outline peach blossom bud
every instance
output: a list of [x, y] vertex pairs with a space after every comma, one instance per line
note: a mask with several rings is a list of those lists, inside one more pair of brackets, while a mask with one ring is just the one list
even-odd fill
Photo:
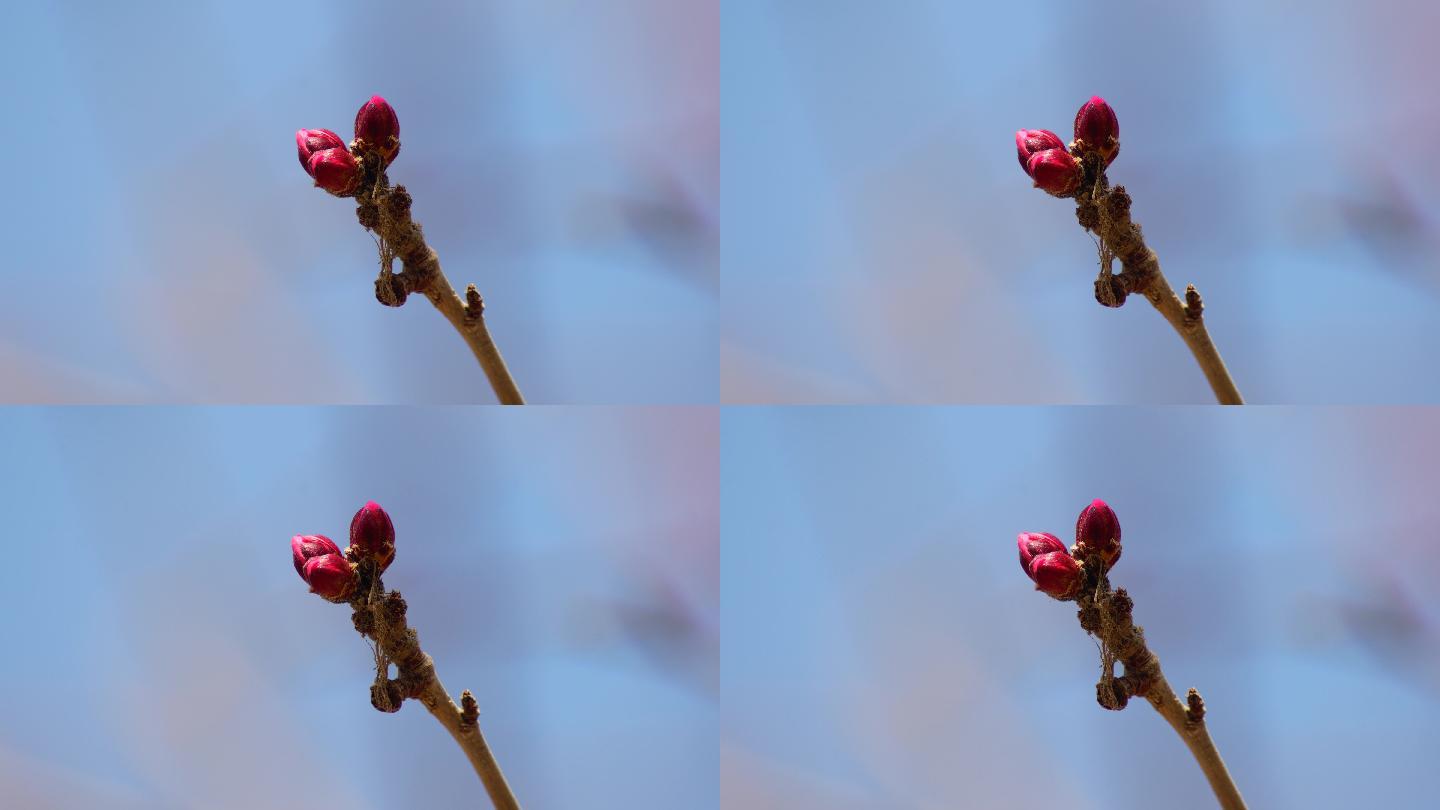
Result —
[[302, 129], [297, 131], [296, 136], [299, 160], [302, 167], [313, 177], [314, 173], [310, 167], [310, 159], [317, 152], [335, 148], [345, 148], [345, 144], [336, 133], [326, 129]]
[[361, 178], [362, 170], [355, 158], [346, 148], [333, 148], [320, 151], [312, 155], [309, 166], [310, 172], [315, 179], [315, 185], [337, 196], [350, 196], [358, 185]]
[[1119, 134], [1118, 119], [1112, 108], [1100, 96], [1094, 96], [1078, 110], [1074, 124], [1074, 132], [1076, 140], [1083, 151], [1097, 151], [1105, 158], [1107, 165], [1112, 162], [1119, 153]]
[[1055, 196], [1064, 196], [1074, 191], [1080, 182], [1081, 170], [1080, 163], [1063, 148], [1057, 148], [1038, 152], [1031, 156], [1027, 167], [1037, 187], [1042, 189]]
[[340, 550], [333, 541], [322, 535], [297, 535], [292, 538], [292, 554], [296, 573], [302, 575], [305, 562], [312, 558], [329, 554], [341, 554]]
[[1038, 532], [1025, 532], [1018, 535], [1019, 558], [1022, 569], [1028, 576], [1033, 559], [1043, 554], [1068, 551], [1063, 543], [1055, 536], [1048, 533]]
[[1051, 149], [1062, 149], [1066, 147], [1057, 134], [1047, 130], [1022, 130], [1016, 132], [1016, 143], [1020, 167], [1030, 175], [1029, 160], [1034, 154]]
[[395, 552], [395, 533], [392, 521], [388, 514], [379, 504], [369, 501], [354, 515], [350, 528], [350, 543], [360, 556], [376, 558], [378, 570], [384, 571], [393, 559]]
[[355, 588], [356, 574], [333, 541], [322, 535], [297, 535], [292, 538], [292, 556], [297, 572], [311, 587], [311, 591], [329, 600], [339, 602], [344, 601]]
[[343, 602], [350, 596], [356, 586], [357, 576], [350, 563], [340, 554], [327, 554], [307, 559], [302, 576], [311, 587], [311, 591], [333, 602]]
[[1076, 555], [1082, 557], [1091, 553], [1099, 553], [1104, 560], [1106, 571], [1118, 560], [1121, 554], [1121, 528], [1115, 511], [1104, 500], [1096, 499], [1080, 513], [1076, 528]]
[[1073, 598], [1080, 589], [1083, 579], [1083, 571], [1080, 565], [1068, 552], [1059, 551], [1039, 555], [1033, 559], [1028, 573], [1036, 584], [1036, 589], [1061, 600]]
[[381, 154], [387, 166], [397, 156], [400, 148], [399, 136], [400, 128], [397, 115], [392, 107], [383, 97], [376, 95], [364, 104], [357, 113], [354, 126], [355, 136], [361, 143], [361, 150], [374, 150]]

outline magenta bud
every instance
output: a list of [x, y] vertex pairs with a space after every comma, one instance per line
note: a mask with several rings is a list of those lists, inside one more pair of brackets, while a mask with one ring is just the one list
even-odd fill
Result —
[[1021, 168], [1030, 174], [1029, 161], [1034, 154], [1052, 149], [1064, 149], [1065, 145], [1058, 135], [1048, 130], [1019, 130], [1016, 134], [1016, 142], [1019, 161]]
[[1090, 554], [1099, 554], [1103, 559], [1106, 571], [1121, 557], [1121, 528], [1114, 510], [1102, 500], [1096, 499], [1080, 513], [1076, 528], [1076, 554], [1082, 558]]
[[313, 557], [306, 561], [302, 575], [311, 588], [311, 591], [333, 602], [345, 602], [356, 587], [357, 576], [351, 564], [339, 553]]
[[296, 573], [302, 575], [305, 562], [312, 558], [330, 554], [340, 555], [340, 550], [333, 541], [322, 535], [297, 535], [292, 538], [292, 554]]
[[346, 147], [339, 147], [320, 151], [313, 154], [309, 164], [310, 173], [315, 179], [315, 185], [337, 196], [349, 196], [354, 192], [360, 181], [362, 172], [360, 165]]
[[334, 542], [322, 535], [297, 535], [292, 538], [292, 556], [297, 572], [310, 586], [312, 591], [331, 601], [344, 601], [354, 589], [356, 577], [352, 568]]
[[1034, 185], [1056, 196], [1064, 196], [1072, 193], [1079, 184], [1081, 169], [1079, 162], [1063, 148], [1042, 151], [1032, 155], [1028, 164], [1029, 173], [1034, 180]]
[[378, 570], [384, 571], [393, 559], [395, 552], [395, 532], [391, 518], [379, 504], [369, 501], [354, 515], [350, 528], [350, 544], [361, 557], [373, 557], [377, 562]]
[[373, 150], [381, 154], [387, 166], [397, 156], [400, 148], [399, 136], [400, 132], [398, 117], [392, 107], [383, 97], [376, 95], [364, 104], [357, 113], [354, 126], [355, 137], [360, 143], [361, 152]]
[[1104, 157], [1107, 165], [1112, 162], [1119, 153], [1119, 130], [1117, 116], [1111, 107], [1100, 96], [1094, 96], [1078, 110], [1074, 124], [1074, 133], [1077, 144], [1082, 151], [1097, 151]]
[[1064, 600], [1072, 598], [1079, 592], [1083, 579], [1083, 568], [1067, 551], [1057, 551], [1036, 556], [1032, 561], [1028, 572], [1036, 584], [1036, 589], [1044, 592], [1057, 599]]
[[345, 144], [337, 134], [329, 130], [323, 129], [302, 129], [297, 131], [296, 137], [300, 164], [313, 178], [314, 174], [310, 167], [310, 159], [317, 152], [337, 148], [345, 148]]
[[1065, 545], [1055, 536], [1048, 533], [1038, 532], [1025, 532], [1018, 535], [1019, 557], [1022, 569], [1028, 576], [1030, 572], [1030, 567], [1034, 558], [1043, 554], [1067, 551]]

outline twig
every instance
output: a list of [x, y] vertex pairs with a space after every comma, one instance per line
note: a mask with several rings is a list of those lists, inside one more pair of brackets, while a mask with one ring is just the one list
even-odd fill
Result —
[[[372, 560], [359, 563], [359, 585], [350, 601], [355, 629], [376, 644], [376, 679], [371, 689], [372, 706], [383, 712], [397, 712], [405, 698], [417, 698], [445, 728], [467, 756], [497, 810], [518, 810], [519, 805], [478, 725], [478, 705], [469, 690], [462, 692], [460, 708], [456, 705], [436, 676], [432, 659], [419, 647], [417, 633], [407, 625], [407, 604], [398, 591], [386, 592]], [[388, 667], [394, 663], [398, 677], [388, 678]]]
[[[1142, 628], [1134, 625], [1132, 617], [1133, 602], [1124, 589], [1110, 591], [1108, 579], [1098, 558], [1093, 556], [1085, 564], [1086, 584], [1078, 598], [1079, 608], [1078, 617], [1082, 628], [1100, 639], [1102, 650], [1102, 675], [1097, 687], [1097, 701], [1104, 709], [1123, 710], [1131, 696], [1143, 696], [1179, 735], [1199, 765], [1223, 810], [1245, 810], [1246, 806], [1207, 730], [1204, 703], [1196, 689], [1189, 689], [1186, 703], [1181, 703], [1163, 675], [1158, 660], [1146, 645]], [[1118, 661], [1124, 665], [1125, 674], [1118, 678], [1113, 675], [1113, 664]]]
[[[357, 198], [357, 217], [360, 224], [378, 235], [381, 249], [381, 270], [376, 282], [376, 299], [385, 306], [400, 307], [411, 292], [422, 292], [463, 338], [478, 361], [501, 404], [526, 404], [486, 326], [483, 301], [473, 284], [466, 288], [466, 297], [462, 300], [443, 271], [437, 254], [426, 242], [421, 227], [411, 216], [412, 198], [404, 186], [390, 187], [383, 169], [373, 155], [365, 160], [364, 177]], [[399, 258], [405, 267], [401, 273], [392, 273], [391, 258]]]
[[[1245, 404], [1204, 324], [1202, 299], [1193, 285], [1187, 286], [1183, 302], [1176, 294], [1163, 273], [1157, 255], [1145, 244], [1140, 227], [1130, 218], [1131, 198], [1123, 186], [1109, 188], [1100, 156], [1092, 153], [1085, 156], [1080, 190], [1075, 194], [1077, 219], [1083, 227], [1099, 236], [1102, 244], [1102, 267], [1095, 286], [1096, 300], [1105, 306], [1120, 307], [1129, 293], [1142, 293], [1179, 335], [1195, 358], [1220, 404]], [[1108, 254], [1121, 260], [1123, 272], [1111, 275]]]

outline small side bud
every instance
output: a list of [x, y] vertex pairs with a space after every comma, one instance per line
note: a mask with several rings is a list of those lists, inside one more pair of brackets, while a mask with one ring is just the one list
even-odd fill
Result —
[[1022, 569], [1029, 577], [1031, 564], [1034, 558], [1044, 554], [1058, 552], [1067, 552], [1066, 546], [1057, 537], [1048, 533], [1038, 532], [1025, 532], [1018, 535], [1019, 558]]
[[316, 152], [337, 148], [345, 148], [345, 144], [337, 134], [327, 129], [302, 129], [297, 131], [296, 137], [299, 161], [304, 170], [313, 177], [314, 173], [310, 166], [310, 159]]
[[1066, 551], [1058, 551], [1037, 556], [1032, 561], [1029, 573], [1036, 584], [1036, 588], [1059, 600], [1067, 600], [1073, 598], [1080, 590], [1083, 580], [1083, 570], [1080, 564]]
[[1034, 154], [1052, 149], [1064, 149], [1065, 145], [1058, 135], [1048, 130], [1022, 130], [1016, 132], [1017, 152], [1021, 168], [1030, 176], [1029, 160]]
[[1092, 554], [1099, 554], [1102, 558], [1107, 571], [1121, 557], [1121, 528], [1115, 511], [1104, 500], [1096, 499], [1079, 514], [1076, 529], [1076, 556], [1083, 558]]
[[1094, 96], [1078, 110], [1074, 124], [1074, 133], [1077, 145], [1082, 152], [1089, 151], [1099, 152], [1105, 159], [1108, 166], [1119, 153], [1119, 135], [1118, 118], [1113, 110], [1104, 99], [1098, 96]]
[[312, 155], [309, 166], [310, 173], [315, 179], [315, 185], [337, 196], [348, 196], [353, 194], [361, 179], [362, 170], [355, 158], [345, 147], [321, 150]]
[[385, 571], [395, 556], [395, 533], [392, 521], [387, 512], [377, 503], [369, 501], [354, 515], [350, 528], [350, 544], [361, 556], [375, 558], [379, 571]]
[[354, 130], [360, 151], [374, 150], [381, 155], [387, 167], [398, 154], [400, 147], [399, 135], [400, 129], [397, 115], [392, 107], [383, 97], [376, 95], [364, 104], [356, 114]]
[[297, 571], [313, 592], [331, 601], [344, 603], [354, 590], [357, 578], [353, 568], [330, 539], [321, 535], [298, 535], [292, 538], [292, 555]]
[[1073, 192], [1078, 185], [1081, 177], [1081, 164], [1062, 147], [1039, 152], [1032, 155], [1027, 166], [1029, 173], [1034, 180], [1034, 185], [1055, 196], [1065, 196]]

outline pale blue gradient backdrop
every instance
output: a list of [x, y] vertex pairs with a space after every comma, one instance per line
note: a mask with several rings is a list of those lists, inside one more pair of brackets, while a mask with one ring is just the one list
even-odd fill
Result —
[[1433, 361], [1440, 341], [1440, 163], [1420, 155], [1440, 138], [1440, 100], [1429, 77], [1440, 73], [1440, 5], [1423, 2], [1116, 2], [967, 3], [921, 0], [903, 3], [737, 0], [725, 3], [722, 24], [724, 302], [722, 397], [737, 402], [1207, 403], [1212, 395], [1178, 338], [1143, 300], [1107, 311], [1093, 301], [1096, 246], [1075, 222], [1072, 204], [1035, 191], [1016, 163], [1013, 138], [1017, 128], [1051, 128], [1068, 140], [1075, 110], [1093, 93], [1109, 98], [1120, 116], [1123, 150], [1110, 176], [1131, 189], [1135, 214], [1177, 288], [1197, 284], [1213, 334], [1246, 398], [1261, 403], [1399, 403], [1440, 401]]
[[459, 749], [422, 706], [408, 703], [394, 716], [370, 708], [371, 652], [352, 628], [348, 610], [310, 595], [290, 564], [289, 538], [296, 533], [323, 533], [344, 544], [350, 516], [368, 498], [386, 505], [396, 524], [398, 555], [385, 579], [408, 598], [412, 623], [452, 694], [468, 687], [479, 698], [483, 729], [526, 808], [716, 807], [718, 718], [718, 418], [712, 409], [14, 409], [0, 425], [4, 587], [0, 603], [0, 693], [0, 779], [6, 808], [471, 808], [483, 803], [481, 787]]
[[1174, 731], [1143, 701], [1115, 714], [1095, 705], [1099, 650], [1077, 625], [1073, 607], [1038, 594], [1018, 566], [1015, 535], [1039, 529], [1070, 539], [1078, 511], [1096, 496], [1112, 502], [1122, 522], [1125, 550], [1112, 579], [1136, 601], [1136, 616], [1176, 690], [1197, 686], [1208, 702], [1210, 728], [1252, 808], [1427, 807], [1433, 805], [1433, 752], [1440, 712], [1440, 516], [1440, 415], [1425, 410], [1165, 409], [730, 409], [722, 416], [722, 794], [724, 806], [894, 810], [901, 808], [1214, 808], [1214, 797]]
[[0, 297], [0, 402], [395, 403], [493, 402], [493, 396], [464, 343], [423, 298], [394, 311], [375, 303], [376, 246], [355, 221], [354, 204], [315, 190], [297, 162], [293, 133], [301, 127], [329, 127], [348, 139], [356, 110], [372, 93], [385, 95], [400, 113], [404, 148], [390, 175], [414, 193], [415, 212], [458, 290], [474, 281], [487, 301], [487, 321], [529, 400], [544, 403], [693, 403], [718, 398], [718, 3], [714, 0], [628, 0], [595, 4], [571, 0], [218, 2], [8, 2], [0, 40], [7, 189], [0, 197], [4, 239], [4, 295]]

